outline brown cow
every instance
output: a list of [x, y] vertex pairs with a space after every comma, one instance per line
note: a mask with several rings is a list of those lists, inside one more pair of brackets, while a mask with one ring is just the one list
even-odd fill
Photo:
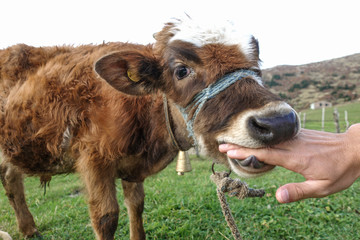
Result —
[[[241, 161], [229, 159], [218, 151], [219, 143], [227, 142], [255, 148], [270, 146], [294, 137], [299, 130], [299, 120], [293, 109], [263, 87], [259, 67], [259, 53], [257, 41], [251, 36], [243, 36], [228, 28], [205, 27], [190, 19], [171, 21], [155, 36], [156, 44], [147, 46], [124, 43], [112, 43], [95, 46], [34, 48], [24, 45], [18, 45], [0, 51], [0, 82], [1, 86], [0, 141], [3, 157], [0, 171], [2, 182], [9, 200], [15, 211], [20, 231], [26, 236], [38, 235], [33, 218], [26, 205], [23, 184], [23, 176], [39, 176], [43, 184], [50, 180], [52, 175], [73, 172], [78, 172], [82, 177], [88, 193], [91, 222], [97, 239], [113, 239], [118, 223], [119, 206], [117, 202], [115, 180], [121, 178], [127, 208], [130, 220], [130, 239], [145, 239], [142, 218], [144, 199], [143, 182], [145, 178], [162, 170], [173, 160], [179, 150], [186, 150], [196, 145], [217, 162], [226, 165], [238, 174], [251, 176], [263, 173], [273, 168], [252, 158]], [[167, 122], [165, 116], [168, 111], [169, 117]]]

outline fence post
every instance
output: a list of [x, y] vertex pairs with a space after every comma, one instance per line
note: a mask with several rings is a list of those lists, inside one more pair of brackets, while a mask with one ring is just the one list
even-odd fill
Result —
[[322, 126], [321, 124], [322, 128], [322, 131], [324, 131], [324, 127], [325, 115], [325, 107], [323, 107], [322, 110]]
[[345, 119], [346, 127], [346, 131], [349, 127], [348, 114], [347, 110], [345, 110]]
[[333, 117], [334, 117], [334, 121], [336, 128], [336, 132], [339, 133], [340, 133], [339, 118], [339, 114], [337, 108], [334, 108]]
[[305, 125], [306, 121], [306, 112], [304, 112], [303, 117], [303, 124], [302, 128], [306, 128], [305, 127], [306, 123]]

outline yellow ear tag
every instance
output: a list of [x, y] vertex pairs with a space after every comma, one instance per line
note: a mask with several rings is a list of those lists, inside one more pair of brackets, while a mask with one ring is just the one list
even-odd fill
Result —
[[137, 82], [141, 79], [137, 78], [136, 74], [133, 74], [128, 68], [127, 73], [127, 75], [130, 80], [134, 82]]

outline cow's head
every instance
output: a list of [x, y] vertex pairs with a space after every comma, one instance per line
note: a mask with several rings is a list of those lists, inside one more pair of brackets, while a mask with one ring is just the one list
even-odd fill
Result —
[[[299, 132], [299, 121], [298, 116], [294, 110], [277, 96], [265, 89], [262, 83], [259, 65], [259, 48], [257, 40], [253, 36], [239, 34], [240, 29], [233, 29], [232, 25], [224, 26], [203, 26], [188, 18], [181, 20], [175, 20], [169, 23], [158, 33], [154, 35], [156, 41], [154, 45], [128, 51], [118, 52], [104, 57], [97, 62], [95, 66], [97, 73], [117, 89], [128, 94], [139, 95], [154, 93], [160, 91], [164, 93], [178, 109], [184, 112], [184, 122], [192, 121], [188, 130], [194, 137], [187, 140], [198, 144], [201, 150], [218, 161], [228, 166], [239, 175], [246, 176], [251, 176], [263, 173], [274, 167], [260, 163], [254, 157], [241, 161], [230, 159], [218, 151], [218, 144], [223, 143], [232, 143], [251, 148], [259, 148], [274, 145], [292, 138]], [[207, 93], [211, 98], [204, 97]], [[202, 95], [200, 102], [196, 101]]]

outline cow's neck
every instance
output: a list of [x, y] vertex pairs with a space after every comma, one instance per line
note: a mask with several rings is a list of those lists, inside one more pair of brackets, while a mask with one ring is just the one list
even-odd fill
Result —
[[187, 131], [185, 122], [179, 110], [169, 98], [167, 108], [169, 116], [169, 124], [173, 133], [175, 140], [179, 146], [179, 148], [175, 147], [166, 126], [164, 102], [163, 101], [163, 96], [159, 94], [158, 96], [154, 97], [151, 108], [149, 106], [149, 125], [151, 128], [146, 131], [148, 135], [144, 137], [147, 139], [147, 146], [145, 151], [139, 155], [129, 155], [125, 158], [122, 158], [119, 163], [118, 177], [131, 182], [140, 182], [149, 176], [157, 173], [170, 164], [176, 156], [179, 150], [187, 150], [192, 147], [192, 143]]

